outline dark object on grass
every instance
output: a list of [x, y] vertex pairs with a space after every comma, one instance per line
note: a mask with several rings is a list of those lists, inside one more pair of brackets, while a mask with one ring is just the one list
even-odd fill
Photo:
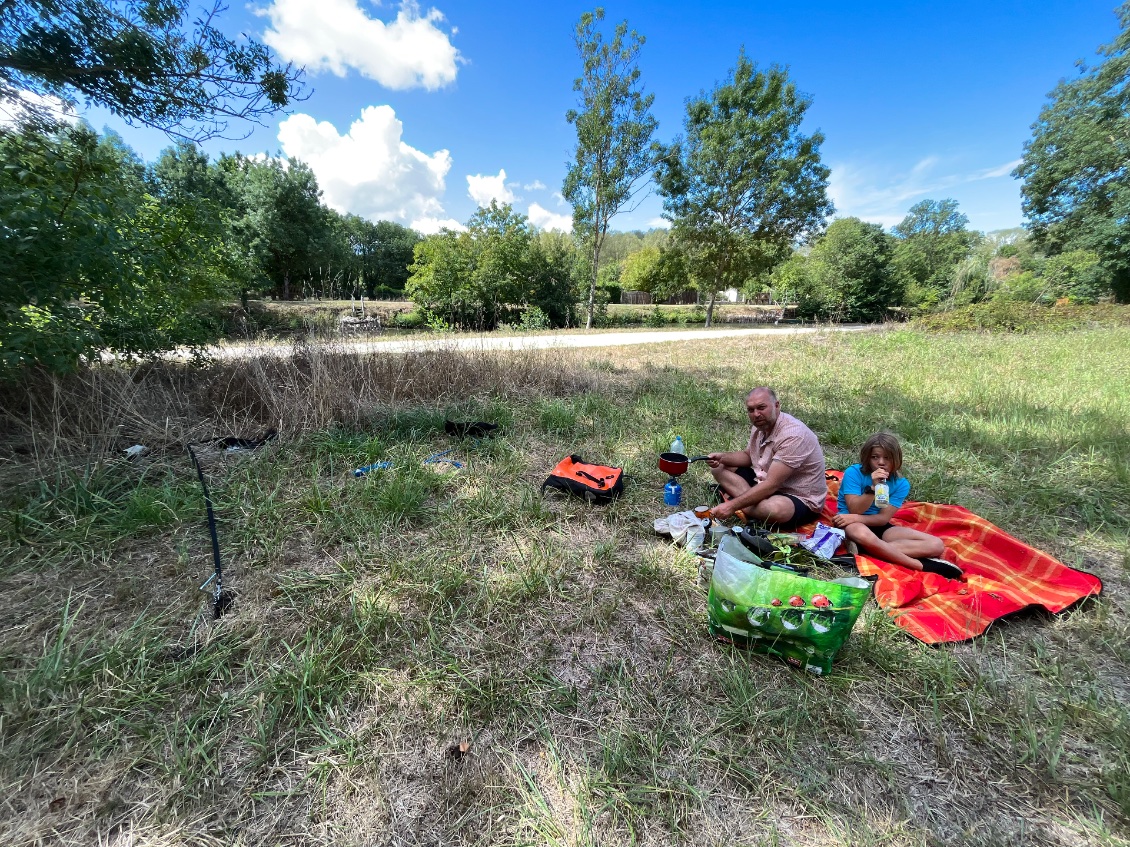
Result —
[[455, 760], [460, 760], [469, 755], [472, 744], [471, 741], [466, 740], [450, 744], [446, 751], [446, 757]]
[[256, 449], [277, 438], [277, 430], [272, 428], [266, 431], [257, 438], [243, 438], [231, 436], [223, 438], [216, 442], [216, 446], [222, 449], [233, 451], [238, 450]]
[[[219, 557], [219, 537], [216, 532], [216, 515], [212, 509], [211, 496], [208, 491], [208, 484], [196, 453], [190, 444], [188, 448], [200, 482], [200, 487], [205, 493], [205, 509], [208, 515], [208, 533], [211, 537], [212, 547], [212, 558], [215, 568], [205, 585], [212, 584], [212, 617], [219, 621], [235, 601], [235, 593], [224, 590], [224, 566]], [[277, 430], [269, 429], [258, 438], [221, 438], [217, 445], [226, 449], [252, 449], [263, 446], [278, 435]]]
[[446, 433], [454, 437], [465, 438], [463, 437], [480, 438], [496, 435], [500, 425], [488, 422], [459, 422], [446, 420], [444, 427]]
[[758, 556], [763, 559], [769, 559], [777, 552], [777, 548], [762, 535], [747, 528], [743, 528], [737, 534], [739, 539], [746, 548]]
[[943, 560], [935, 558], [919, 558], [918, 560], [922, 565], [922, 571], [924, 572], [937, 574], [952, 580], [959, 580], [963, 575], [963, 571], [955, 565]]

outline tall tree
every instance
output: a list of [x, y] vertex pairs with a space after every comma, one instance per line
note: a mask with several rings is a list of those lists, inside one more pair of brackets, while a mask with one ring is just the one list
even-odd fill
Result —
[[222, 247], [190, 198], [172, 204], [148, 191], [140, 161], [116, 136], [100, 138], [87, 127], [65, 127], [49, 135], [27, 126], [0, 136], [0, 254], [0, 375], [18, 373], [24, 366], [38, 365], [59, 373], [107, 349], [141, 356], [180, 345], [200, 345], [211, 339], [196, 307], [227, 292]]
[[327, 211], [320, 203], [320, 193], [315, 176], [309, 166], [293, 158], [284, 162], [274, 159], [257, 161], [238, 155], [221, 159], [220, 165], [239, 199], [240, 213], [233, 225], [261, 279], [268, 280], [274, 297], [289, 301], [295, 288], [316, 273], [318, 248], [323, 245], [330, 223]]
[[[0, 0], [0, 98], [19, 100], [26, 91], [74, 102], [77, 98], [102, 105], [130, 123], [153, 127], [174, 135], [200, 140], [226, 133], [232, 119], [258, 121], [303, 95], [302, 71], [275, 64], [267, 47], [251, 39], [228, 39], [215, 24], [224, 7], [220, 0], [191, 19], [188, 0]], [[25, 96], [25, 104], [34, 111], [34, 104]]]
[[403, 291], [410, 274], [408, 267], [413, 261], [413, 249], [422, 237], [412, 229], [390, 221], [373, 222], [352, 214], [346, 218], [348, 236], [351, 247], [358, 260], [358, 284], [367, 296], [372, 297], [379, 292], [386, 296]]
[[803, 135], [799, 127], [812, 100], [796, 90], [785, 69], [774, 65], [762, 72], [742, 53], [726, 81], [688, 101], [684, 135], [658, 157], [657, 181], [664, 200], [665, 216], [673, 222], [673, 237], [685, 247], [692, 274], [711, 287], [705, 326], [711, 326], [716, 291], [731, 287], [740, 288], [748, 278], [764, 273], [788, 256], [795, 241], [820, 230], [833, 207], [826, 194], [829, 169], [820, 162], [819, 148], [825, 137], [819, 132]]
[[1097, 254], [1111, 277], [1114, 292], [1119, 301], [1130, 301], [1130, 238], [1126, 237], [1130, 214], [1130, 64], [1130, 3], [1124, 3], [1117, 12], [1122, 29], [1114, 41], [1100, 48], [1101, 62], [1091, 67], [1080, 63], [1079, 77], [1059, 82], [1032, 127], [1033, 137], [1025, 144], [1023, 160], [1013, 174], [1023, 180], [1023, 208], [1034, 240], [1051, 255], [1083, 249]]
[[605, 10], [599, 8], [583, 14], [575, 29], [575, 41], [582, 60], [582, 75], [573, 82], [579, 97], [579, 108], [567, 111], [567, 120], [576, 126], [577, 140], [573, 162], [564, 180], [563, 195], [573, 206], [574, 233], [587, 248], [592, 261], [587, 302], [586, 328], [593, 326], [596, 287], [602, 249], [611, 219], [629, 205], [652, 168], [651, 139], [658, 124], [650, 111], [655, 96], [643, 94], [637, 60], [645, 39], [621, 21], [607, 42], [599, 29]]
[[832, 222], [806, 258], [798, 256], [791, 260], [792, 267], [783, 268], [777, 279], [783, 288], [788, 289], [796, 296], [801, 316], [835, 320], [868, 321], [881, 320], [887, 316], [887, 307], [901, 303], [901, 285], [891, 266], [893, 239], [877, 224], [863, 222], [857, 218], [843, 218]]
[[951, 198], [940, 201], [924, 200], [912, 206], [902, 221], [892, 229], [897, 239], [893, 260], [895, 271], [902, 279], [908, 303], [920, 307], [932, 307], [951, 293], [958, 268], [981, 237], [968, 229], [968, 218], [958, 210], [958, 203]]

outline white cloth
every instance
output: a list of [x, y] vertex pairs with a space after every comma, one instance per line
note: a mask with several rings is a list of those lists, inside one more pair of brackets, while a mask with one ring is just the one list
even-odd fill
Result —
[[687, 510], [656, 519], [653, 524], [656, 532], [660, 534], [670, 535], [676, 544], [683, 544], [688, 551], [696, 551], [704, 545], [706, 530], [703, 519], [696, 517], [693, 511]]

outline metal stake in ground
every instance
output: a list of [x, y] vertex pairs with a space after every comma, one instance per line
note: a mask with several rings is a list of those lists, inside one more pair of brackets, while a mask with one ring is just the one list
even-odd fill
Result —
[[203, 492], [211, 541], [214, 564], [214, 574], [204, 585], [213, 582], [213, 612], [215, 620], [221, 618], [231, 605], [234, 599], [232, 593], [223, 591], [223, 583], [222, 566], [216, 525], [212, 501], [200, 463], [191, 445], [186, 446], [197, 472]]

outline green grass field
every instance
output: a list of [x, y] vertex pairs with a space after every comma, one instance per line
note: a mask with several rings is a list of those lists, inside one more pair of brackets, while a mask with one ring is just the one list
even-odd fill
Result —
[[[7, 613], [0, 629], [0, 844], [913, 845], [1127, 845], [1130, 828], [1130, 328], [1029, 335], [941, 334], [900, 329], [852, 335], [683, 343], [621, 349], [356, 360], [306, 349], [293, 364], [228, 364], [202, 372], [151, 372], [84, 383], [61, 401], [40, 387], [0, 455], [0, 591]], [[820, 434], [831, 467], [846, 467], [865, 437], [883, 426], [901, 435], [916, 499], [958, 503], [1105, 582], [1105, 595], [1055, 617], [1032, 613], [996, 625], [974, 642], [930, 649], [902, 634], [874, 603], [865, 609], [831, 676], [821, 679], [710, 640], [696, 560], [652, 534], [652, 520], [665, 512], [655, 456], [680, 432], [690, 453], [745, 445], [744, 392], [754, 384], [776, 385], [784, 407]], [[215, 623], [199, 588], [212, 569], [202, 501], [182, 440], [281, 423], [280, 441], [255, 453], [213, 456], [207, 463], [234, 608]], [[537, 491], [555, 461], [569, 453], [626, 467], [628, 492], [614, 507], [597, 508]], [[480, 444], [455, 444], [442, 432], [444, 417], [499, 421], [505, 434]], [[708, 476], [699, 464], [683, 479], [687, 503], [705, 502]], [[350, 469], [384, 458], [395, 468], [355, 480]], [[114, 458], [135, 439], [154, 448], [134, 463]], [[419, 461], [450, 446], [465, 468]]]

